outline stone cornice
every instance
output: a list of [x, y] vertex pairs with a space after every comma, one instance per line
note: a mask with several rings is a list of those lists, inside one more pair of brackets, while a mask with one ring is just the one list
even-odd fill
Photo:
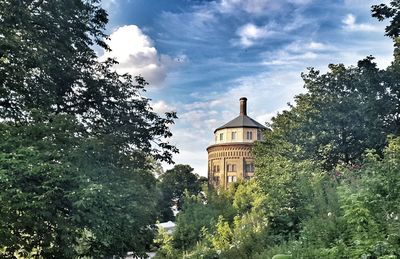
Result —
[[236, 147], [240, 146], [253, 147], [255, 143], [253, 141], [252, 143], [246, 142], [230, 142], [232, 143], [227, 143], [215, 144], [208, 146], [206, 150], [208, 151], [213, 148], [222, 147], [220, 148]]

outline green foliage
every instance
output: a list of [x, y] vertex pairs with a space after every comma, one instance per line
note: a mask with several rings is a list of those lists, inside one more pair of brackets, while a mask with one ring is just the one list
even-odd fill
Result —
[[189, 195], [197, 195], [202, 189], [202, 181], [197, 174], [193, 174], [193, 169], [188, 165], [175, 165], [172, 169], [168, 170], [159, 177], [159, 182], [158, 187], [161, 192], [161, 198], [159, 206], [161, 209], [161, 221], [165, 221], [174, 220], [173, 211], [172, 213], [171, 207], [175, 206], [179, 211], [182, 207], [184, 196], [185, 191], [187, 191]]
[[268, 220], [272, 231], [276, 231], [277, 236], [281, 234], [285, 236], [296, 234], [299, 230], [299, 224], [301, 220], [307, 213], [306, 209], [309, 198], [312, 194], [312, 192], [310, 184], [313, 174], [318, 173], [310, 161], [300, 162], [294, 162], [280, 156], [273, 157], [257, 158], [259, 165], [256, 179], [265, 198], [265, 208], [268, 214]]
[[155, 258], [163, 258], [167, 259], [178, 258], [178, 253], [174, 247], [173, 246], [173, 237], [167, 233], [165, 229], [163, 228], [159, 228], [155, 241], [155, 242], [160, 248], [157, 252], [157, 254]]
[[[281, 242], [259, 254], [259, 258], [270, 258], [273, 252], [290, 252], [294, 258], [395, 258], [399, 256], [400, 248], [399, 235], [400, 225], [398, 221], [400, 196], [398, 185], [398, 176], [400, 172], [400, 138], [390, 139], [388, 146], [384, 151], [384, 158], [371, 152], [366, 155], [364, 167], [358, 168], [340, 168], [343, 177], [335, 189], [335, 184], [326, 185], [327, 180], [318, 176], [319, 180], [314, 181], [317, 185], [313, 184], [314, 197], [308, 205], [309, 214], [304, 215], [300, 227], [300, 231], [297, 238], [291, 237], [287, 243]], [[323, 192], [326, 199], [320, 199]]]
[[233, 202], [232, 203], [234, 208], [236, 209], [237, 213], [241, 215], [251, 211], [258, 212], [264, 209], [265, 205], [266, 199], [262, 192], [261, 188], [260, 188], [256, 181], [252, 180], [238, 186], [236, 191], [234, 194]]
[[228, 223], [229, 222], [224, 221], [224, 220], [223, 216], [219, 216], [216, 226], [216, 230], [215, 233], [214, 238], [211, 239], [212, 245], [217, 251], [220, 251], [229, 250], [233, 238], [233, 234]]
[[219, 216], [232, 219], [235, 213], [230, 201], [225, 192], [221, 192], [221, 194], [210, 193], [206, 201], [202, 195], [193, 196], [186, 196], [183, 205], [182, 211], [177, 214], [177, 225], [174, 234], [174, 244], [176, 248], [183, 250], [187, 250], [193, 247], [202, 237], [204, 233], [204, 229], [212, 229], [214, 230]]
[[[131, 251], [142, 252], [151, 240], [153, 231], [150, 227], [155, 220], [156, 212], [155, 180], [149, 171], [138, 168], [135, 160], [120, 154], [117, 149], [111, 148], [100, 141], [76, 135], [76, 128], [81, 126], [71, 117], [58, 115], [52, 118], [52, 122], [40, 121], [31, 125], [15, 127], [4, 123], [0, 125], [0, 135], [2, 140], [0, 148], [0, 204], [2, 208], [0, 215], [0, 245], [6, 248], [2, 257], [12, 256], [16, 251], [24, 250], [28, 252], [35, 251], [38, 255], [50, 258], [55, 256], [72, 257], [79, 255], [95, 256], [121, 254]], [[80, 248], [77, 244], [84, 244]]]
[[400, 36], [400, 28], [399, 24], [400, 16], [400, 1], [398, 0], [392, 0], [389, 4], [385, 4], [375, 5], [372, 6], [372, 16], [376, 18], [380, 21], [382, 21], [386, 19], [391, 19], [390, 23], [385, 29], [386, 34], [385, 35], [389, 37], [394, 39]]
[[393, 109], [394, 101], [393, 94], [398, 87], [396, 81], [388, 77], [386, 71], [379, 70], [371, 57], [367, 57], [366, 59], [359, 61], [357, 67], [351, 67], [347, 68], [341, 64], [335, 65], [331, 64], [327, 73], [323, 74], [312, 68], [302, 75], [307, 93], [296, 96], [294, 105], [290, 106], [290, 110], [284, 112], [273, 118], [271, 126], [272, 131], [266, 133], [266, 140], [263, 144], [265, 148], [259, 147], [257, 153], [261, 156], [278, 153], [285, 157], [297, 160], [311, 159], [322, 163], [325, 169], [332, 170], [339, 164], [356, 164], [361, 162], [363, 153], [368, 149], [374, 149], [381, 153], [386, 144], [386, 135], [391, 134], [398, 134], [400, 125], [397, 117], [398, 111]]
[[400, 138], [395, 138], [390, 141], [382, 161], [376, 154], [370, 153], [367, 156], [367, 163], [364, 168], [360, 170], [358, 178], [356, 182], [345, 186], [341, 189], [340, 196], [344, 213], [343, 217], [347, 224], [352, 225], [351, 232], [352, 242], [350, 245], [352, 253], [356, 256], [362, 256], [366, 254], [378, 256], [399, 256], [399, 238], [398, 233], [400, 229], [400, 224], [398, 221], [400, 211], [399, 207], [400, 197], [398, 176], [400, 172], [400, 168], [399, 164], [400, 160]]
[[276, 254], [278, 255], [275, 255], [271, 258], [274, 259], [289, 259], [293, 257], [290, 255], [280, 254]]
[[[177, 250], [187, 258], [249, 258], [256, 251], [262, 251], [266, 234], [267, 219], [263, 207], [263, 199], [255, 181], [249, 181], [240, 184], [235, 188], [225, 191], [211, 192], [207, 194], [206, 200], [201, 196], [186, 196], [182, 211], [177, 215], [177, 225], [173, 235], [173, 242]], [[247, 201], [250, 205], [245, 205]]]
[[213, 209], [204, 204], [204, 199], [200, 196], [187, 196], [185, 199], [182, 210], [177, 216], [176, 225], [177, 223], [174, 233], [174, 246], [179, 249], [184, 250], [189, 248], [195, 245], [197, 241], [201, 238], [201, 231], [203, 227], [210, 227], [212, 224], [212, 220], [215, 215]]

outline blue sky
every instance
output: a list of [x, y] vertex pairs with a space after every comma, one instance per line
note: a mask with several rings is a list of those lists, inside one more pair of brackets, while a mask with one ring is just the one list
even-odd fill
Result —
[[109, 13], [110, 20], [107, 30], [111, 38], [109, 44], [113, 50], [108, 53], [98, 53], [102, 58], [110, 56], [118, 59], [120, 64], [116, 67], [117, 71], [143, 75], [150, 83], [147, 94], [152, 100], [153, 108], [160, 113], [172, 110], [177, 111], [179, 117], [172, 129], [174, 136], [171, 140], [181, 151], [175, 158], [176, 163], [188, 164], [195, 168], [195, 172], [203, 176], [207, 176], [207, 156], [206, 147], [212, 143], [214, 129], [238, 115], [239, 109], [239, 98], [245, 95], [248, 99], [248, 114], [262, 124], [287, 107], [287, 102], [292, 102], [295, 95], [304, 91], [300, 73], [306, 71], [307, 67], [314, 67], [325, 72], [329, 63], [343, 63], [349, 66], [368, 55], [374, 55], [379, 66], [383, 68], [390, 64], [392, 57], [392, 42], [384, 36], [384, 24], [377, 21], [370, 16], [370, 5], [389, 2], [386, 0], [204, 0], [103, 0], [103, 5]]

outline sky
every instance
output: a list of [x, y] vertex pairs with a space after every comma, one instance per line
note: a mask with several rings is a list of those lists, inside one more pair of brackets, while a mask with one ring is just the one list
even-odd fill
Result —
[[[100, 58], [115, 57], [120, 63], [114, 68], [121, 73], [141, 74], [150, 84], [145, 95], [150, 98], [154, 110], [161, 114], [168, 111], [176, 111], [179, 118], [171, 128], [174, 136], [169, 141], [180, 149], [180, 153], [174, 156], [176, 164], [188, 164], [194, 168], [194, 172], [203, 176], [207, 175], [207, 148], [213, 141], [213, 130], [239, 115], [239, 97], [248, 97], [248, 115], [263, 124], [293, 103], [294, 96], [305, 91], [301, 76], [310, 66], [325, 72], [330, 63], [342, 63], [347, 66], [356, 65], [357, 61], [369, 55], [374, 56], [379, 67], [386, 68], [392, 60], [393, 45], [390, 39], [384, 36], [385, 23], [379, 22], [370, 15], [371, 5], [389, 2], [386, 0], [103, 0], [102, 4], [109, 14], [107, 32], [110, 36], [108, 43], [113, 51], [99, 54]], [[164, 169], [169, 169], [173, 165], [164, 165]]]

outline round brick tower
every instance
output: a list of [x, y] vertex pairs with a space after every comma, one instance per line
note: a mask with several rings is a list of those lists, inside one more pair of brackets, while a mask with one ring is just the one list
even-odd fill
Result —
[[207, 149], [208, 153], [208, 182], [210, 187], [218, 187], [226, 189], [230, 183], [236, 182], [240, 179], [248, 179], [254, 176], [254, 158], [251, 151], [255, 141], [262, 140], [262, 131], [265, 127], [248, 116], [247, 115], [247, 98], [243, 97], [240, 100], [240, 112], [239, 116], [229, 122], [218, 128], [214, 132], [214, 144], [209, 146]]

